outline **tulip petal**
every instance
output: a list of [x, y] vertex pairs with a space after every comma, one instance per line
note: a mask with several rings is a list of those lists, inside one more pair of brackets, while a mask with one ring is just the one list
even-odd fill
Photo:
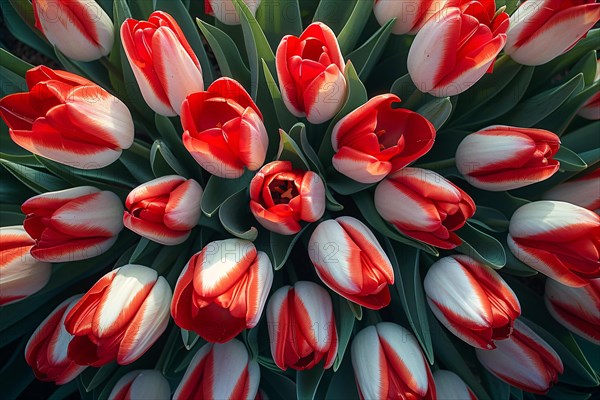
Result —
[[365, 399], [384, 399], [388, 398], [389, 373], [384, 351], [379, 341], [376, 326], [369, 326], [357, 334], [353, 340], [351, 350], [352, 363], [360, 396]]
[[173, 400], [188, 400], [201, 395], [202, 391], [203, 380], [207, 363], [209, 362], [209, 356], [214, 345], [210, 343], [207, 343], [198, 350], [192, 359], [182, 379], [173, 396]]
[[335, 169], [342, 174], [347, 176], [356, 181], [361, 183], [370, 184], [375, 183], [380, 181], [391, 172], [392, 164], [386, 161], [381, 161], [375, 157], [358, 151], [348, 147], [343, 147], [333, 156], [332, 163]]
[[306, 88], [303, 93], [304, 107], [306, 111], [306, 117], [308, 121], [314, 124], [321, 124], [333, 118], [342, 107], [346, 95], [347, 87], [347, 83], [342, 71], [336, 65], [329, 65], [321, 75], [313, 80]]
[[333, 341], [333, 337], [337, 336], [335, 324], [332, 325], [333, 319], [333, 310], [330, 296], [323, 288], [315, 284], [308, 282], [297, 282], [294, 286], [295, 293], [293, 307], [298, 327], [311, 346], [316, 350], [320, 352], [327, 352]]
[[324, 215], [326, 203], [325, 200], [325, 187], [323, 181], [318, 174], [308, 170], [304, 175], [300, 189], [301, 203], [301, 219], [308, 222], [314, 222], [320, 219]]
[[194, 180], [190, 178], [170, 193], [169, 200], [165, 209], [164, 221], [166, 226], [171, 229], [178, 230], [190, 230], [197, 225], [201, 214], [201, 210], [200, 206], [203, 194], [203, 188]]
[[249, 273], [246, 291], [246, 299], [247, 303], [246, 318], [248, 328], [252, 328], [257, 325], [262, 315], [262, 312], [272, 285], [273, 277], [273, 268], [269, 258], [264, 252], [258, 252], [256, 260], [249, 269]]
[[169, 229], [165, 225], [144, 220], [135, 217], [127, 212], [124, 212], [123, 219], [124, 226], [143, 237], [164, 245], [175, 245], [183, 243], [190, 236], [190, 231], [181, 231]]

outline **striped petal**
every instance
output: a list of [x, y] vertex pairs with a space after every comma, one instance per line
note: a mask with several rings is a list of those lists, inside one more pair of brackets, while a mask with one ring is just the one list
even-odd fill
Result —
[[268, 230], [283, 235], [292, 235], [299, 232], [303, 227], [292, 217], [283, 216], [266, 209], [261, 205], [251, 199], [250, 204], [250, 209], [254, 216], [261, 225]]
[[600, 168], [581, 177], [558, 185], [541, 195], [544, 200], [552, 200], [570, 203], [587, 209], [593, 211], [600, 209]]
[[190, 236], [190, 231], [186, 231], [174, 230], [167, 228], [164, 224], [147, 221], [137, 218], [126, 212], [123, 214], [123, 222], [124, 226], [136, 233], [144, 237], [164, 245], [175, 245], [183, 243]]
[[342, 174], [358, 182], [368, 184], [375, 183], [380, 181], [392, 171], [392, 164], [387, 161], [381, 161], [375, 157], [351, 148], [344, 146], [333, 156], [332, 163], [335, 169]]
[[201, 210], [200, 206], [203, 194], [203, 189], [195, 180], [189, 179], [183, 183], [170, 193], [169, 200], [165, 209], [164, 221], [166, 226], [171, 229], [178, 230], [190, 230], [197, 225], [201, 214]]
[[267, 132], [263, 122], [261, 116], [255, 112], [252, 108], [248, 107], [241, 116], [240, 134], [238, 153], [241, 161], [249, 170], [254, 171], [259, 169], [264, 163], [269, 142]]
[[283, 286], [273, 293], [270, 297], [267, 307], [266, 315], [267, 319], [267, 325], [269, 333], [271, 354], [276, 365], [283, 370], [287, 369], [285, 361], [285, 350], [288, 339], [288, 329], [290, 318], [289, 314], [291, 311], [288, 306], [288, 295], [292, 287], [290, 286]]
[[321, 124], [331, 119], [336, 115], [343, 105], [347, 90], [347, 83], [342, 71], [338, 66], [330, 64], [320, 76], [313, 80], [303, 93], [307, 120], [314, 124]]
[[212, 361], [211, 349], [215, 346], [211, 343], [207, 343], [200, 348], [196, 353], [188, 366], [182, 379], [173, 396], [173, 400], [186, 400], [198, 397], [202, 398], [203, 384], [204, 384], [203, 380], [208, 363]]
[[100, 192], [100, 189], [89, 186], [80, 186], [78, 187], [57, 191], [44, 193], [30, 198], [22, 204], [21, 209], [24, 214], [30, 214], [35, 212], [40, 209], [43, 210], [55, 210], [70, 201], [87, 195]]
[[74, 239], [66, 241], [52, 241], [54, 240], [45, 241], [44, 237], [31, 249], [30, 253], [36, 260], [54, 263], [79, 261], [95, 257], [104, 253], [110, 249], [117, 240], [118, 236], [111, 237], [99, 237], [78, 239]]
[[158, 370], [135, 370], [123, 375], [117, 382], [109, 395], [109, 400], [132, 400], [141, 399], [156, 400], [169, 398], [171, 393], [169, 383], [163, 375]]
[[300, 330], [309, 343], [315, 350], [323, 353], [327, 352], [334, 341], [334, 336], [337, 336], [335, 324], [333, 322], [333, 309], [330, 296], [325, 289], [318, 285], [311, 282], [297, 282], [294, 286], [294, 294], [295, 292], [293, 307], [296, 318], [295, 320]]
[[383, 399], [388, 398], [389, 378], [389, 370], [385, 354], [380, 342], [376, 327], [374, 326], [368, 326], [357, 334], [352, 341], [351, 354], [352, 363], [355, 378], [361, 398], [368, 399]]
[[248, 280], [246, 288], [246, 298], [247, 306], [246, 315], [247, 327], [252, 328], [257, 325], [262, 315], [262, 312], [272, 285], [273, 279], [273, 268], [269, 258], [264, 252], [258, 252], [255, 260], [248, 270]]
[[321, 179], [319, 175], [311, 171], [307, 171], [302, 179], [300, 190], [301, 202], [301, 219], [308, 222], [314, 222], [320, 219], [324, 214], [326, 205], [325, 196], [325, 188], [323, 180]]
[[[225, 399], [235, 398], [244, 399], [253, 399], [258, 389], [257, 378], [260, 379], [255, 369], [251, 380], [248, 365], [250, 361], [246, 347], [239, 341], [234, 339], [224, 344], [214, 344], [212, 351], [212, 357], [206, 367], [204, 386], [204, 398]], [[252, 385], [254, 393], [249, 393]], [[213, 377], [212, 382], [206, 378]]]
[[433, 374], [437, 396], [438, 400], [454, 400], [458, 399], [467, 400], [477, 400], [476, 396], [460, 377], [452, 371], [439, 369], [433, 373]]

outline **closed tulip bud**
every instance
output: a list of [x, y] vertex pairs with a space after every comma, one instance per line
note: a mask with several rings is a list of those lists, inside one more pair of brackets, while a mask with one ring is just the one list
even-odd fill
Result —
[[560, 162], [552, 158], [560, 148], [560, 140], [557, 135], [546, 130], [505, 126], [492, 126], [468, 135], [459, 145], [456, 152], [456, 164], [459, 171], [470, 184], [478, 188], [491, 191], [504, 191], [518, 188], [542, 181], [550, 177], [559, 170]]
[[600, 4], [593, 0], [529, 0], [521, 3], [521, 5], [510, 18], [510, 28], [508, 31], [505, 52], [520, 64], [535, 66], [544, 64], [564, 53], [573, 47], [600, 19]]
[[200, 205], [203, 193], [202, 187], [194, 180], [175, 175], [171, 175], [158, 178], [143, 184], [132, 190], [127, 197], [125, 205], [127, 210], [123, 213], [123, 222], [126, 227], [144, 237], [164, 245], [176, 245], [185, 241], [189, 236], [191, 231], [198, 223], [201, 213]]
[[166, 329], [169, 319], [169, 306], [172, 293], [168, 283], [162, 276], [158, 276], [155, 270], [139, 265], [128, 264], [106, 274], [75, 304], [66, 317], [64, 323], [67, 331], [75, 336], [68, 345], [68, 356], [78, 364], [99, 367], [115, 360], [120, 365], [130, 364], [143, 355], [156, 341]]
[[509, 16], [504, 12], [496, 12], [495, 0], [481, 0], [477, 1], [459, 0], [456, 7], [447, 7], [428, 21], [419, 32], [410, 48], [408, 56], [408, 70], [413, 82], [420, 91], [439, 97], [453, 96], [462, 93], [471, 87], [485, 75], [486, 71], [490, 71], [498, 54], [504, 46], [509, 23]]
[[41, 31], [48, 41], [66, 56], [74, 60], [87, 62], [96, 60], [109, 54], [113, 46], [114, 40], [114, 27], [110, 18], [97, 2], [93, 0], [32, 0], [33, 9], [35, 18], [35, 27]]
[[73, 337], [66, 330], [64, 323], [66, 316], [81, 297], [81, 295], [75, 295], [62, 302], [58, 307], [47, 316], [34, 332], [27, 344], [25, 350], [25, 359], [27, 363], [32, 369], [37, 379], [42, 381], [53, 382], [58, 385], [66, 384], [74, 379], [87, 367], [76, 364], [68, 355], [68, 346]]
[[569, 203], [600, 213], [600, 168], [577, 178], [559, 184], [543, 194], [542, 197], [545, 200], [555, 200]]
[[130, 112], [122, 102], [94, 83], [78, 76], [64, 71], [54, 70], [44, 66], [38, 66], [25, 73], [29, 92], [12, 94], [0, 99], [0, 115], [8, 127], [11, 139], [18, 145], [35, 154], [57, 162], [81, 169], [96, 169], [104, 167], [114, 162], [120, 157], [122, 150], [130, 147], [134, 139], [134, 125]]
[[204, 399], [227, 399], [254, 400], [257, 394], [260, 380], [260, 369], [258, 363], [250, 358], [244, 344], [235, 339], [223, 344], [216, 344], [208, 343], [199, 349], [189, 365], [182, 379], [173, 396], [173, 400]]
[[326, 204], [325, 195], [325, 187], [322, 179], [314, 172], [294, 169], [290, 161], [274, 161], [262, 167], [252, 180], [250, 186], [250, 208], [257, 221], [268, 230], [284, 235], [291, 235], [297, 233], [302, 229], [299, 221], [310, 222], [315, 222], [323, 216]]
[[548, 310], [552, 316], [566, 328], [596, 345], [600, 345], [600, 279], [596, 279], [590, 280], [588, 285], [577, 288], [567, 286], [555, 281], [547, 278], [545, 288], [545, 303]]
[[204, 86], [201, 67], [199, 62], [178, 24], [169, 13], [161, 11], [154, 11], [146, 21], [139, 21], [130, 18], [124, 21], [120, 30], [123, 47], [126, 55], [144, 99], [150, 108], [158, 114], [166, 116], [174, 116], [180, 114], [180, 108], [187, 95], [203, 90]]
[[38, 261], [30, 255], [31, 248], [35, 245], [35, 241], [30, 237], [22, 226], [6, 226], [0, 228], [0, 306], [2, 306], [19, 301], [41, 290], [47, 283], [51, 275], [51, 265], [46, 262]]
[[[386, 179], [379, 183], [375, 191], [374, 201], [379, 214], [404, 234], [431, 245], [445, 249], [451, 249], [461, 244], [461, 240], [454, 231], [462, 227], [475, 213], [475, 204], [468, 194], [440, 175], [432, 171], [416, 168], [405, 168], [391, 175]], [[402, 203], [402, 207], [397, 206]]]
[[537, 201], [522, 206], [513, 214], [509, 226], [508, 245], [512, 253], [521, 261], [534, 269], [567, 286], [580, 287], [589, 284], [591, 279], [600, 278], [600, 216], [590, 211], [572, 204], [558, 201]]
[[110, 400], [158, 400], [169, 399], [171, 393], [169, 383], [165, 377], [157, 370], [135, 370], [126, 374], [119, 379], [113, 388], [108, 398]]
[[449, 330], [458, 337], [474, 347], [486, 349], [493, 349], [497, 340], [506, 339], [511, 334], [514, 320], [520, 316], [521, 310], [519, 302], [515, 294], [502, 278], [491, 268], [467, 256], [458, 255], [443, 258], [433, 264], [428, 271], [424, 281], [424, 286], [430, 308], [441, 323]]
[[[600, 120], [600, 91], [597, 91], [581, 108], [578, 113], [578, 115], [586, 119], [591, 120]], [[594, 79], [594, 83], [600, 81], [600, 59], [598, 61], [597, 59], [596, 74]]]
[[[241, 21], [238, 13], [234, 5], [232, 0], [205, 0], [205, 13], [209, 15], [213, 15], [221, 22], [227, 25], [239, 25]], [[262, 0], [243, 0], [243, 1], [251, 12], [254, 15]]]
[[518, 319], [514, 326], [514, 331], [508, 339], [496, 342], [497, 348], [493, 350], [486, 350], [476, 349], [476, 355], [481, 364], [491, 373], [503, 381], [522, 390], [538, 394], [545, 394], [558, 379], [558, 375], [563, 373], [564, 369], [562, 361], [554, 349], [531, 329]]
[[309, 25], [299, 37], [288, 35], [283, 37], [276, 51], [276, 68], [283, 100], [289, 111], [297, 117], [306, 117], [311, 124], [320, 124], [333, 118], [342, 107], [347, 91], [347, 83], [344, 75], [345, 65], [336, 36], [328, 26], [320, 22], [316, 22]]
[[426, 118], [415, 112], [406, 109], [392, 108], [393, 104], [401, 101], [398, 97], [392, 94], [384, 94], [373, 98], [341, 119], [335, 126], [332, 133], [332, 147], [336, 153], [332, 158], [333, 167], [339, 172], [359, 182], [368, 184], [378, 182], [390, 173], [399, 170], [428, 152], [433, 145], [436, 134], [435, 128]]
[[472, 391], [457, 374], [448, 370], [438, 370], [433, 373], [437, 397], [438, 400], [477, 400], [476, 396]]
[[245, 168], [252, 171], [258, 170], [264, 164], [269, 141], [261, 112], [245, 89], [235, 80], [228, 78], [220, 78], [211, 84], [206, 91], [192, 94], [186, 98], [182, 106], [181, 121], [184, 130], [183, 137], [183, 144], [198, 163], [211, 174], [224, 178], [237, 178], [243, 174]]
[[122, 230], [123, 226], [121, 216], [123, 212], [122, 203], [114, 193], [87, 186], [82, 186], [69, 189], [37, 195], [24, 202], [20, 209], [26, 216], [24, 223], [24, 227], [27, 232], [35, 241], [30, 253], [35, 258], [41, 261], [54, 262], [63, 262], [76, 261], [95, 257], [105, 252], [116, 242], [118, 233]]
[[380, 309], [388, 305], [390, 301], [390, 292], [388, 286], [394, 283], [394, 273], [389, 259], [374, 235], [368, 227], [360, 221], [350, 216], [345, 216], [321, 222], [314, 231], [309, 240], [309, 256], [316, 270], [317, 274], [326, 285], [337, 293], [351, 301], [370, 309]]
[[324, 360], [323, 368], [328, 369], [333, 365], [337, 354], [338, 346], [338, 339], [331, 298], [327, 291], [317, 284], [306, 281], [297, 282], [293, 286], [285, 286], [280, 288], [271, 296], [267, 308], [267, 319], [272, 357], [278, 367], [286, 371], [288, 367], [297, 370], [304, 370], [311, 369]]
[[374, 9], [374, 14], [378, 22], [382, 26], [392, 19], [396, 18], [392, 28], [392, 33], [397, 35], [410, 34], [415, 34], [421, 29], [424, 24], [446, 6], [451, 1], [447, 0], [375, 0]]
[[233, 238], [211, 242], [191, 258], [181, 273], [177, 282], [171, 307], [171, 313], [177, 325], [187, 330], [194, 331], [207, 341], [223, 343], [229, 341], [245, 329], [255, 327], [260, 319], [273, 279], [272, 265], [267, 255], [263, 252], [258, 252], [252, 242]]
[[361, 330], [353, 340], [351, 348], [351, 355], [355, 378], [361, 399], [399, 399], [432, 400], [436, 399], [436, 390], [430, 369], [416, 339], [408, 330], [398, 325], [388, 322], [382, 322]]

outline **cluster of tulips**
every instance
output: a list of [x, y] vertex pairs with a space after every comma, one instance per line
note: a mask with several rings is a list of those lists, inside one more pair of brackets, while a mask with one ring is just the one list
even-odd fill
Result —
[[[432, 367], [412, 331], [373, 312], [390, 306], [399, 276], [377, 224], [351, 210], [331, 208], [333, 194], [343, 197], [329, 181], [335, 176], [362, 189], [385, 228], [406, 242], [445, 252], [428, 265], [422, 284], [429, 310], [450, 333], [474, 348], [478, 362], [497, 379], [529, 393], [545, 394], [566, 369], [557, 350], [522, 318], [520, 300], [499, 272], [475, 255], [464, 251], [461, 230], [479, 209], [468, 191], [506, 192], [548, 180], [560, 171], [561, 138], [549, 129], [495, 124], [466, 135], [454, 152], [455, 180], [418, 162], [434, 148], [439, 127], [422, 113], [407, 108], [396, 93], [378, 94], [341, 115], [351, 91], [347, 62], [333, 30], [323, 22], [313, 22], [298, 36], [283, 36], [273, 57], [282, 110], [311, 126], [331, 123], [323, 142], [331, 155], [314, 168], [286, 155], [285, 133], [271, 132], [253, 90], [229, 75], [206, 84], [202, 65], [173, 15], [157, 9], [146, 20], [126, 19], [116, 30], [109, 15], [93, 0], [32, 0], [35, 26], [62, 55], [81, 63], [106, 58], [118, 41], [146, 105], [157, 115], [181, 121], [180, 144], [202, 169], [199, 175], [165, 174], [143, 183], [122, 196], [104, 185], [91, 184], [38, 194], [22, 203], [23, 224], [1, 227], [0, 306], [22, 301], [43, 289], [52, 277], [52, 264], [88, 260], [109, 252], [126, 230], [165, 247], [188, 242], [211, 216], [203, 212], [203, 198], [220, 189], [204, 184], [206, 177], [232, 182], [248, 176], [242, 204], [262, 233], [297, 240], [293, 261], [282, 269], [314, 269], [314, 277], [302, 271], [302, 279], [276, 279], [277, 269], [267, 247], [226, 229], [220, 237], [195, 249], [173, 285], [164, 275], [171, 271], [128, 262], [104, 273], [88, 291], [63, 300], [31, 334], [24, 357], [38, 379], [62, 385], [74, 380], [89, 367], [132, 364], [146, 354], [172, 323], [204, 340], [175, 386], [157, 370], [139, 369], [124, 374], [110, 391], [111, 399], [264, 399], [259, 360], [244, 344], [246, 332], [266, 320], [271, 360], [279, 370], [331, 369], [347, 346], [360, 399], [476, 399], [474, 391], [454, 371]], [[375, 0], [372, 6], [375, 19], [397, 35], [414, 35], [406, 63], [416, 94], [442, 98], [462, 94], [491, 72], [501, 51], [522, 66], [542, 66], [572, 49], [600, 19], [600, 5], [592, 0], [527, 0], [510, 16], [492, 0]], [[507, 227], [506, 245], [517, 261], [546, 276], [544, 298], [548, 312], [572, 333], [600, 346], [600, 169], [589, 168], [577, 177], [548, 189], [516, 209]], [[38, 157], [79, 171], [108, 168], [143, 139], [134, 113], [113, 91], [79, 75], [41, 65], [25, 73], [26, 91], [1, 98], [0, 114], [14, 143]], [[256, 14], [261, 1], [209, 1], [204, 8], [225, 26], [237, 25]], [[371, 317], [349, 335], [340, 333], [335, 309], [339, 296]], [[600, 119], [600, 92], [577, 108], [580, 118]]]

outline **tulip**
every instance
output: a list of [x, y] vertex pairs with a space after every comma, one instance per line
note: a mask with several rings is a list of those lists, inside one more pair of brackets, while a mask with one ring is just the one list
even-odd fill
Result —
[[12, 94], [0, 99], [0, 115], [8, 127], [10, 136], [16, 144], [35, 154], [57, 162], [81, 169], [96, 169], [104, 167], [114, 162], [120, 157], [122, 150], [130, 147], [134, 139], [134, 125], [130, 112], [122, 102], [94, 83], [78, 76], [64, 71], [53, 70], [42, 65], [29, 70], [25, 75], [29, 92]]
[[510, 18], [510, 28], [508, 31], [505, 52], [520, 64], [535, 66], [544, 64], [550, 61], [569, 50], [600, 20], [600, 4], [593, 0], [528, 0], [521, 5]]
[[554, 200], [571, 203], [595, 212], [600, 214], [600, 168], [575, 179], [570, 180], [554, 187], [542, 195], [543, 200]]
[[42, 262], [37, 260], [30, 255], [30, 249], [35, 245], [35, 241], [30, 237], [22, 226], [6, 226], [0, 228], [0, 306], [10, 304], [21, 300], [39, 291], [46, 285], [50, 278], [51, 274], [51, 265], [46, 262]]
[[596, 345], [600, 345], [600, 279], [596, 279], [590, 280], [588, 285], [577, 288], [566, 286], [551, 279], [547, 279], [545, 287], [545, 303], [548, 310], [553, 317], [566, 328]]
[[457, 374], [448, 370], [438, 370], [433, 373], [433, 376], [438, 400], [477, 400], [476, 396], [472, 391]]
[[91, 258], [106, 252], [116, 241], [118, 233], [122, 230], [123, 224], [121, 218], [123, 211], [122, 203], [114, 193], [87, 186], [82, 186], [69, 189], [41, 194], [33, 197], [24, 202], [20, 209], [26, 216], [24, 223], [24, 227], [27, 232], [35, 241], [30, 253], [35, 258], [41, 261], [54, 262], [63, 262], [76, 261]]
[[[579, 111], [578, 115], [586, 119], [591, 120], [600, 120], [600, 91], [598, 91], [590, 98], [589, 98]], [[600, 81], [600, 60], [597, 60], [596, 73], [594, 80], [594, 84]]]
[[189, 365], [180, 383], [173, 396], [173, 400], [204, 399], [227, 399], [254, 400], [257, 394], [260, 377], [260, 369], [257, 363], [249, 357], [245, 346], [239, 341], [235, 339], [223, 344], [216, 344], [208, 343], [199, 349]]
[[179, 115], [182, 104], [187, 95], [195, 92], [202, 91], [204, 87], [201, 66], [197, 58], [179, 26], [172, 16], [162, 11], [154, 11], [146, 21], [139, 21], [130, 18], [124, 21], [121, 27], [121, 38], [124, 50], [144, 99], [150, 108], [160, 115], [169, 116]]
[[510, 18], [505, 12], [496, 12], [495, 0], [485, 0], [473, 1], [461, 0], [458, 7], [447, 7], [425, 24], [416, 36], [408, 54], [408, 70], [413, 82], [420, 91], [439, 97], [453, 96], [462, 93], [471, 87], [485, 75], [486, 71], [490, 71], [498, 54], [504, 46]]
[[402, 101], [394, 94], [383, 94], [375, 97], [346, 116], [335, 125], [332, 135], [332, 146], [336, 153], [332, 159], [333, 166], [337, 171], [359, 182], [367, 184], [378, 182], [390, 173], [399, 170], [428, 152], [433, 145], [436, 134], [434, 126], [423, 116], [407, 109], [392, 108], [392, 104]]
[[200, 205], [203, 193], [202, 187], [194, 180], [175, 175], [171, 175], [158, 178], [139, 186], [131, 191], [127, 197], [125, 205], [127, 209], [123, 215], [123, 222], [126, 227], [144, 237], [164, 245], [176, 245], [184, 242], [189, 236], [192, 230], [198, 223], [201, 213]]
[[458, 255], [443, 258], [433, 264], [428, 271], [424, 281], [424, 286], [430, 308], [441, 323], [455, 335], [472, 346], [485, 349], [493, 349], [497, 340], [506, 339], [512, 331], [514, 320], [520, 316], [521, 311], [519, 302], [515, 294], [502, 278], [491, 268], [467, 256]]
[[318, 124], [328, 121], [336, 115], [343, 105], [347, 90], [347, 83], [344, 75], [345, 65], [336, 36], [328, 26], [320, 22], [316, 22], [309, 25], [299, 37], [288, 35], [283, 37], [276, 51], [276, 67], [283, 100], [288, 110], [297, 117], [306, 117], [311, 124]]
[[390, 294], [388, 286], [394, 283], [394, 273], [389, 259], [374, 235], [369, 228], [360, 221], [350, 216], [345, 216], [321, 222], [314, 231], [309, 240], [309, 256], [316, 269], [317, 274], [328, 287], [343, 297], [358, 304], [371, 309], [380, 309], [388, 305], [390, 301]]
[[157, 274], [155, 270], [139, 265], [128, 264], [106, 274], [75, 304], [66, 317], [64, 322], [67, 332], [75, 336], [68, 345], [68, 356], [78, 364], [99, 367], [115, 360], [121, 365], [130, 364], [143, 355], [156, 341], [166, 329], [169, 319], [169, 305], [171, 297], [171, 290], [166, 280]]
[[34, 332], [27, 344], [25, 350], [25, 359], [28, 365], [32, 368], [35, 375], [38, 380], [49, 382], [53, 382], [58, 385], [66, 384], [71, 381], [88, 367], [78, 365], [67, 355], [67, 348], [73, 337], [66, 330], [64, 324], [65, 317], [81, 297], [81, 295], [75, 295], [62, 302], [54, 311], [47, 316]]
[[552, 158], [560, 148], [560, 138], [555, 134], [545, 130], [537, 129], [519, 128], [507, 126], [491, 126], [475, 133], [468, 135], [459, 145], [456, 152], [456, 164], [459, 171], [470, 184], [478, 188], [491, 191], [504, 191], [518, 188], [542, 181], [550, 177], [559, 170], [560, 162]]
[[521, 321], [517, 319], [514, 326], [514, 330], [509, 339], [496, 342], [497, 348], [493, 350], [486, 350], [476, 349], [476, 355], [481, 364], [491, 373], [501, 380], [522, 390], [538, 394], [545, 394], [558, 379], [558, 375], [563, 373], [564, 369], [562, 361], [552, 347]]
[[252, 242], [234, 238], [211, 242], [191, 258], [181, 273], [177, 282], [171, 307], [171, 313], [177, 325], [186, 330], [194, 331], [207, 341], [223, 343], [233, 338], [245, 329], [255, 327], [260, 319], [273, 279], [272, 265], [267, 255], [263, 252], [258, 252]]
[[408, 330], [398, 325], [388, 322], [382, 322], [375, 325], [369, 326], [358, 333], [352, 342], [351, 351], [352, 364], [356, 381], [361, 399], [413, 399], [432, 400], [436, 399], [436, 390], [431, 372], [415, 338]]
[[35, 20], [35, 27], [43, 33], [47, 40], [66, 56], [74, 60], [86, 62], [93, 61], [108, 55], [113, 47], [114, 39], [114, 27], [110, 18], [95, 0], [32, 0], [33, 9]]
[[285, 286], [280, 288], [271, 296], [267, 308], [267, 323], [269, 332], [271, 352], [274, 362], [281, 369], [286, 371], [288, 367], [297, 370], [305, 370], [314, 368], [321, 360], [325, 359], [323, 368], [328, 369], [333, 365], [337, 354], [338, 346], [338, 339], [331, 298], [325, 289], [314, 283], [306, 281], [297, 282], [293, 286]]
[[375, 0], [373, 11], [378, 23], [382, 26], [392, 19], [397, 18], [392, 27], [392, 33], [397, 35], [410, 34], [414, 35], [422, 28], [424, 24], [445, 7], [449, 2], [449, 0]]
[[290, 161], [275, 161], [264, 166], [253, 178], [250, 185], [250, 209], [257, 220], [265, 229], [284, 235], [291, 235], [297, 233], [302, 229], [299, 221], [315, 222], [323, 216], [326, 204], [324, 183], [317, 173], [310, 171], [294, 170]]
[[399, 231], [408, 236], [437, 247], [445, 249], [451, 249], [461, 244], [461, 239], [453, 232], [465, 225], [466, 220], [474, 215], [476, 205], [468, 194], [440, 175], [432, 171], [415, 168], [405, 168], [389, 176], [376, 187], [374, 199], [377, 210], [382, 217], [396, 227]]
[[[221, 22], [227, 25], [240, 25], [240, 17], [234, 5], [232, 0], [205, 0], [205, 13], [208, 15], [213, 15]], [[262, 0], [242, 0], [246, 5], [252, 14], [254, 15]]]
[[109, 400], [158, 400], [169, 399], [171, 393], [169, 383], [165, 377], [157, 370], [135, 370], [126, 374], [119, 379], [113, 388], [109, 396]]
[[588, 210], [569, 203], [554, 201], [538, 201], [521, 206], [512, 216], [509, 226], [508, 245], [512, 253], [521, 261], [536, 270], [565, 285], [579, 287], [589, 284], [591, 279], [600, 278], [600, 216]]
[[187, 97], [182, 105], [181, 120], [184, 131], [183, 136], [183, 142], [185, 147], [199, 164], [211, 174], [224, 178], [236, 178], [242, 175], [245, 168], [254, 171], [260, 168], [264, 162], [268, 145], [268, 137], [261, 112], [244, 88], [235, 80], [228, 78], [220, 78], [211, 84], [207, 91], [195, 93]]

